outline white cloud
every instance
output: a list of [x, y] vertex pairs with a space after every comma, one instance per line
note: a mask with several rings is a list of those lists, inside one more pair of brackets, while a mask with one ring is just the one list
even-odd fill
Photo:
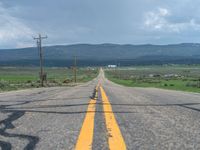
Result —
[[170, 15], [169, 10], [168, 10], [164, 8], [159, 8], [158, 10], [159, 12], [160, 17], [161, 16], [165, 16]]
[[164, 8], [159, 8], [155, 11], [147, 12], [145, 15], [145, 20], [144, 24], [147, 29], [158, 31], [169, 32], [175, 32], [179, 33], [183, 31], [190, 30], [199, 30], [200, 32], [200, 24], [197, 23], [195, 19], [191, 18], [189, 21], [183, 22], [174, 22], [170, 21], [169, 17], [173, 16], [172, 15], [168, 9]]
[[10, 10], [3, 7], [2, 3], [0, 3], [0, 39], [0, 46], [11, 46], [18, 47], [19, 45], [23, 45], [23, 41], [24, 41], [26, 46], [27, 44], [27, 40], [31, 38], [31, 37], [35, 32], [24, 23], [18, 18], [11, 16], [9, 12]]

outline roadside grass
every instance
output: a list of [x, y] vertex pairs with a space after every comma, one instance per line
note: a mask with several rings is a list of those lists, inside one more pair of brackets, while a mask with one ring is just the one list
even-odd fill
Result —
[[[200, 80], [199, 82], [200, 76], [200, 68], [196, 67], [186, 66], [176, 67], [178, 66], [170, 67], [163, 67], [155, 66], [147, 69], [146, 67], [130, 68], [120, 68], [120, 70], [113, 70], [107, 69], [105, 72], [107, 78], [112, 81], [118, 84], [131, 87], [152, 87], [165, 89], [176, 90], [192, 92], [196, 92], [200, 93]], [[165, 77], [166, 74], [174, 74], [179, 75], [176, 77]], [[150, 73], [151, 74], [157, 75], [157, 77], [149, 77]]]
[[[39, 68], [37, 67], [0, 67], [0, 91], [5, 91], [21, 89], [28, 88], [40, 87], [39, 72]], [[53, 67], [51, 68], [45, 68], [45, 72], [47, 73], [47, 81], [45, 85], [46, 86], [72, 86], [74, 83], [74, 72], [72, 69], [68, 68], [61, 68]], [[93, 79], [94, 78], [98, 75], [98, 69], [96, 68], [81, 68], [77, 69], [77, 83], [81, 83], [86, 82]]]

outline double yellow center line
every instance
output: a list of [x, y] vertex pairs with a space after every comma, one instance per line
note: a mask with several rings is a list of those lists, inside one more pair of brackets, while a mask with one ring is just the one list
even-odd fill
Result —
[[103, 104], [103, 106], [105, 121], [108, 134], [108, 139], [109, 149], [112, 150], [125, 150], [126, 148], [126, 146], [120, 130], [114, 115], [112, 109], [111, 105], [107, 96], [103, 88], [101, 87], [100, 87]]
[[95, 113], [96, 103], [98, 87], [97, 85], [95, 90], [94, 97], [95, 95], [94, 99], [91, 99], [88, 105], [87, 112], [81, 129], [77, 142], [75, 149], [76, 150], [88, 150], [92, 149], [93, 134], [94, 128], [94, 121]]
[[[111, 105], [107, 96], [102, 86], [100, 86], [100, 90], [102, 99], [103, 106], [103, 110], [105, 121], [107, 131], [108, 135], [108, 145], [110, 150], [124, 150], [126, 149], [126, 145], [114, 115], [112, 109]], [[96, 100], [92, 99], [91, 99], [89, 103], [86, 115], [80, 132], [75, 148], [75, 150], [90, 150], [92, 149], [92, 145], [94, 130], [94, 122], [95, 112]], [[98, 90], [99, 86], [97, 86], [95, 95], [97, 95]]]

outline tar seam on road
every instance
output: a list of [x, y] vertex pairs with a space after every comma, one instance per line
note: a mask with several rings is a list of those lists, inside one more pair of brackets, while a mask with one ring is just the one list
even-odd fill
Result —
[[[108, 147], [108, 145], [107, 130], [106, 129], [105, 120], [103, 112], [103, 105], [102, 101], [101, 94], [102, 93], [98, 92], [98, 97], [96, 105], [96, 110], [94, 122], [95, 122], [94, 129], [93, 146], [92, 144], [93, 149], [98, 150], [106, 150], [110, 149]], [[98, 90], [100, 91], [99, 88]]]
[[126, 150], [126, 145], [120, 130], [114, 115], [112, 111], [112, 108], [108, 98], [102, 86], [100, 86], [100, 88], [103, 104], [107, 104], [105, 105], [103, 105], [104, 115], [106, 124], [106, 128], [108, 133], [108, 139], [109, 149], [112, 150]]
[[[92, 148], [93, 137], [94, 131], [94, 121], [95, 113], [96, 103], [96, 99], [91, 99], [89, 103], [86, 115], [80, 132], [75, 148], [75, 150], [91, 150]], [[96, 92], [95, 95], [97, 95]], [[97, 86], [96, 89], [98, 88]]]

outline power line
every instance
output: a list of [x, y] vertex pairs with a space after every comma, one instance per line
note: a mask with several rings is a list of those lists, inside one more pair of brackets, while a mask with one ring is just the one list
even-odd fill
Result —
[[40, 61], [40, 74], [39, 72], [40, 76], [40, 80], [42, 88], [44, 85], [44, 78], [45, 78], [43, 70], [43, 56], [42, 45], [42, 41], [43, 39], [47, 39], [47, 36], [43, 36], [45, 37], [41, 36], [41, 34], [39, 34], [38, 37], [33, 37], [33, 39], [37, 41], [37, 46], [39, 51]]

